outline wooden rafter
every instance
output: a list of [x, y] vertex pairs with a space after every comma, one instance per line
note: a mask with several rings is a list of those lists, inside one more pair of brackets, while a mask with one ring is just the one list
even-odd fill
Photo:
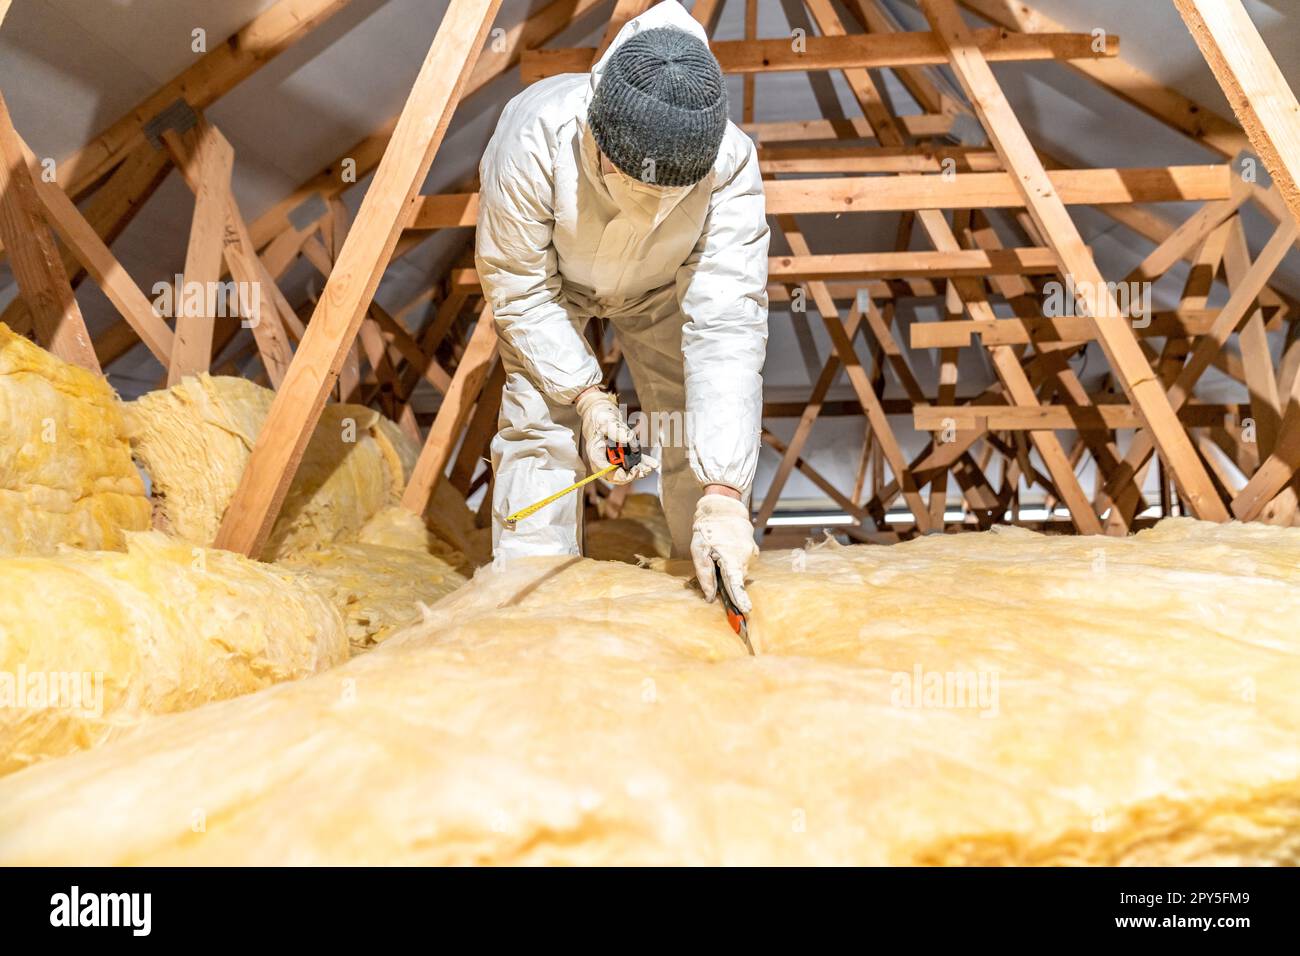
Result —
[[221, 43], [148, 97], [60, 164], [66, 191], [76, 199], [138, 146], [145, 143], [145, 125], [178, 99], [184, 99], [192, 109], [203, 110], [346, 7], [351, 0], [282, 0], [254, 18], [227, 40]]
[[451, 0], [382, 160], [303, 339], [278, 393], [217, 535], [216, 546], [257, 556], [266, 540], [310, 436], [398, 240], [409, 202], [426, 176], [501, 0]]
[[[203, 125], [186, 134], [185, 154], [182, 161], [195, 166], [185, 172], [187, 180], [197, 183], [196, 202], [183, 276], [186, 283], [199, 283], [205, 288], [218, 281], [222, 275], [225, 225], [233, 170], [234, 152], [229, 143], [211, 127]], [[175, 385], [185, 376], [207, 371], [212, 357], [215, 316], [191, 316], [178, 309], [176, 321], [176, 342], [168, 363], [168, 385]]]
[[[33, 174], [31, 178], [46, 218], [62, 239], [71, 256], [86, 269], [130, 327], [161, 362], [173, 352], [174, 335], [134, 281], [113, 255], [105, 241], [60, 188]], [[36, 158], [20, 140], [30, 170], [37, 166]]]
[[1154, 378], [1126, 319], [1119, 317], [1119, 309], [1083, 241], [982, 54], [972, 41], [970, 31], [950, 0], [921, 0], [922, 8], [935, 31], [941, 35], [948, 48], [955, 73], [1009, 171], [1014, 173], [1032, 219], [1060, 261], [1062, 273], [1073, 278], [1089, 315], [1095, 318], [1099, 339], [1121, 384], [1139, 410], [1196, 516], [1226, 521], [1227, 511], [1162, 389]]
[[64, 266], [43, 215], [36, 191], [35, 180], [27, 163], [23, 145], [14, 127], [4, 98], [0, 95], [0, 235], [9, 247], [11, 266], [36, 330], [43, 344], [60, 358], [95, 372], [100, 372], [98, 361]]
[[1238, 0], [1173, 0], [1229, 101], [1250, 141], [1268, 169], [1293, 217], [1300, 223], [1300, 105], [1255, 26]]

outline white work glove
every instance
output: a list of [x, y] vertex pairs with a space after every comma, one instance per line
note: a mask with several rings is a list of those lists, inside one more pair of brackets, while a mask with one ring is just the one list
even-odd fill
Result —
[[[575, 404], [582, 421], [581, 430], [590, 468], [595, 472], [609, 464], [606, 448], [609, 443], [630, 444], [637, 439], [623, 418], [613, 394], [594, 387], [580, 395]], [[605, 478], [616, 485], [626, 484], [648, 475], [659, 467], [656, 460], [643, 453], [639, 464], [629, 471], [619, 468]]]
[[711, 602], [715, 599], [717, 586], [715, 563], [721, 567], [723, 579], [738, 610], [747, 615], [753, 608], [744, 587], [745, 578], [750, 561], [758, 552], [748, 506], [741, 501], [722, 494], [711, 493], [701, 496], [695, 512], [691, 554], [696, 574], [706, 599]]

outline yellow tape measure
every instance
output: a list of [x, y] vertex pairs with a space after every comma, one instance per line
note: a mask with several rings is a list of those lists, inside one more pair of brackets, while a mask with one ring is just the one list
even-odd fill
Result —
[[507, 529], [513, 530], [519, 520], [530, 516], [542, 508], [554, 502], [589, 483], [615, 471], [622, 466], [621, 460], [619, 463], [611, 464], [572, 485], [537, 502], [506, 517], [504, 524]]

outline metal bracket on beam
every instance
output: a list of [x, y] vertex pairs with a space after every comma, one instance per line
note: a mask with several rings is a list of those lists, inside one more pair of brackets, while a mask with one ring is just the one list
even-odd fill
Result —
[[182, 98], [178, 98], [163, 109], [150, 120], [143, 125], [143, 132], [150, 143], [157, 151], [165, 147], [162, 137], [165, 132], [170, 131], [182, 134], [198, 125], [199, 117], [195, 110]]
[[298, 232], [304, 232], [316, 226], [329, 212], [329, 208], [324, 198], [317, 192], [312, 192], [305, 200], [288, 212], [287, 218], [291, 226]]

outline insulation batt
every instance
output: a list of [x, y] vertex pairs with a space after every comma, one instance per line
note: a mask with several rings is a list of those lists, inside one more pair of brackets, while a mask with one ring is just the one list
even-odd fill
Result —
[[50, 554], [61, 544], [80, 548], [121, 550], [124, 532], [149, 529], [149, 505], [140, 476], [132, 465], [119, 403], [105, 379], [61, 360], [0, 324], [0, 473], [0, 553]]
[[462, 573], [471, 574], [475, 568], [490, 560], [490, 553], [480, 554], [470, 537], [460, 532], [461, 515], [473, 533], [473, 516], [466, 506], [464, 497], [446, 481], [439, 481], [437, 488], [445, 493], [435, 493], [430, 513], [436, 531], [427, 526], [423, 520], [401, 506], [391, 506], [377, 513], [362, 528], [358, 537], [361, 543], [419, 551], [435, 556]]
[[[345, 616], [348, 635], [353, 651], [365, 650], [383, 641], [396, 632], [422, 619], [423, 610], [467, 582], [446, 560], [421, 551], [370, 543], [332, 545], [283, 559], [278, 566], [300, 569], [310, 574], [314, 585], [325, 590]], [[404, 512], [416, 523], [420, 520], [410, 513]]]
[[[684, 578], [617, 563], [576, 559], [527, 559], [480, 571], [471, 584], [438, 603], [427, 620], [332, 671], [187, 713], [154, 718], [123, 740], [0, 779], [0, 864], [612, 863], [1151, 864], [1300, 863], [1300, 530], [1176, 520], [1129, 539], [1049, 537], [1018, 529], [925, 538], [892, 547], [833, 547], [763, 554], [753, 572], [755, 659]], [[977, 676], [963, 699], [928, 678], [954, 674]], [[206, 811], [204, 832], [193, 829], [194, 807]]]
[[127, 730], [147, 714], [183, 710], [309, 674], [346, 660], [348, 647], [344, 621], [325, 590], [309, 575], [251, 561], [227, 552], [198, 549], [151, 531], [127, 536], [126, 553], [66, 551], [56, 556], [0, 558], [0, 774], [14, 771], [36, 760], [93, 746]]
[[[243, 379], [202, 374], [168, 389], [148, 393], [127, 407], [132, 449], [151, 479], [159, 512], [155, 526], [191, 542], [211, 545], [275, 395], [272, 391]], [[335, 541], [356, 541], [362, 528], [375, 514], [398, 501], [419, 451], [393, 425], [376, 412], [360, 405], [328, 404], [312, 436], [263, 554], [268, 561]]]

